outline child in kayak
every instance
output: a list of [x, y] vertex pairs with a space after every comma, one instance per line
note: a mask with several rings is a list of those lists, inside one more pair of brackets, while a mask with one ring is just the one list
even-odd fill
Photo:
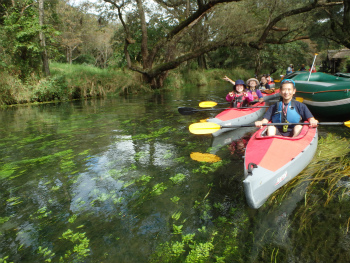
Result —
[[228, 93], [226, 97], [226, 101], [231, 102], [231, 107], [239, 107], [246, 106], [251, 102], [255, 99], [254, 98], [252, 94], [246, 90], [246, 86], [243, 80], [238, 80], [234, 82], [226, 76], [225, 76], [224, 80], [231, 82], [229, 83], [234, 83], [233, 87], [233, 91]]
[[252, 97], [258, 97], [259, 101], [260, 102], [264, 101], [263, 96], [260, 90], [257, 89], [257, 87], [259, 84], [259, 83], [258, 79], [254, 78], [251, 78], [247, 80], [248, 91], [254, 96]]
[[[293, 100], [293, 96], [296, 92], [295, 84], [293, 80], [289, 79], [286, 79], [281, 82], [280, 94], [282, 98], [279, 102], [270, 106], [264, 116], [263, 120], [255, 122], [255, 126], [261, 128], [270, 121], [273, 123], [297, 123], [307, 121], [310, 123], [310, 127], [316, 128], [318, 124], [318, 120], [315, 119], [312, 114], [309, 110], [306, 105], [297, 101]], [[294, 127], [291, 125], [287, 125], [283, 126], [268, 126], [267, 133], [268, 136], [279, 135], [291, 137], [295, 137], [299, 135], [299, 134], [302, 129], [302, 125], [295, 125]]]
[[259, 87], [259, 90], [263, 90], [270, 89], [270, 87], [267, 80], [266, 76], [262, 76], [261, 79]]

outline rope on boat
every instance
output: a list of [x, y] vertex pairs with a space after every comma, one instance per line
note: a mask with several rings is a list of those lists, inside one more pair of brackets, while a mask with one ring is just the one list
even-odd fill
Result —
[[313, 94], [318, 93], [333, 92], [338, 92], [340, 91], [345, 92], [349, 92], [349, 89], [345, 89], [347, 90], [329, 90], [325, 91], [311, 92], [301, 91], [297, 91], [297, 93], [308, 93]]

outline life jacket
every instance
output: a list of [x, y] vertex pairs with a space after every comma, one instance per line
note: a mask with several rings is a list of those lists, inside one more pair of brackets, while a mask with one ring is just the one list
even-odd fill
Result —
[[233, 98], [232, 99], [231, 103], [231, 107], [236, 108], [238, 108], [248, 106], [246, 101], [242, 94], [239, 95], [235, 93]]
[[[287, 106], [287, 111], [285, 115], [285, 111], [284, 113], [283, 108], [284, 104], [282, 100], [276, 103], [276, 111], [272, 117], [272, 119], [271, 119], [273, 123], [299, 123], [302, 118], [296, 110], [295, 107], [295, 101], [294, 99], [290, 101]], [[289, 128], [295, 127], [291, 125], [290, 124]]]
[[253, 95], [254, 99], [259, 99], [255, 89], [253, 92], [252, 90], [248, 90], [248, 92], [249, 92]]

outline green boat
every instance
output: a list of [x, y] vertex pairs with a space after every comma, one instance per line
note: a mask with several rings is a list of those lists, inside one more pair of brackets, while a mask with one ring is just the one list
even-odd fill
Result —
[[332, 117], [345, 115], [350, 116], [350, 78], [344, 74], [339, 74], [336, 76], [320, 72], [312, 73], [310, 77], [309, 72], [295, 72], [284, 77], [287, 79], [294, 79], [296, 86], [296, 96], [304, 99], [304, 102], [315, 116], [320, 117]]

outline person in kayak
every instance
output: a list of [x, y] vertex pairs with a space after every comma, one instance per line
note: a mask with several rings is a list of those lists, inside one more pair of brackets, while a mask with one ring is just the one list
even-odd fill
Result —
[[[295, 83], [292, 79], [286, 79], [282, 81], [280, 90], [281, 100], [275, 104], [271, 105], [266, 112], [262, 121], [256, 121], [254, 126], [261, 128], [266, 124], [271, 121], [274, 123], [282, 123], [286, 122], [293, 123], [297, 123], [307, 121], [310, 123], [310, 127], [316, 128], [318, 124], [318, 120], [315, 119], [310, 111], [305, 104], [301, 103], [297, 101], [293, 100], [293, 96], [296, 92]], [[291, 125], [287, 125], [285, 126], [268, 126], [267, 133], [268, 136], [279, 135], [291, 137], [295, 137], [298, 136], [302, 128], [302, 125], [295, 125], [294, 127]]]
[[246, 90], [246, 86], [243, 80], [238, 80], [234, 82], [226, 76], [225, 76], [224, 80], [231, 82], [229, 83], [234, 83], [233, 87], [233, 91], [228, 93], [226, 97], [226, 101], [231, 102], [231, 107], [238, 107], [247, 106], [250, 102], [254, 100], [254, 98], [252, 94]]
[[254, 78], [249, 78], [246, 83], [248, 88], [248, 92], [249, 92], [254, 96], [258, 97], [259, 101], [260, 102], [264, 101], [263, 96], [260, 90], [258, 89], [257, 88], [259, 84], [259, 83], [258, 79]]
[[267, 79], [265, 75], [264, 74], [261, 78], [261, 80], [258, 88], [260, 89], [258, 90], [263, 90], [270, 89], [270, 87], [268, 83]]

